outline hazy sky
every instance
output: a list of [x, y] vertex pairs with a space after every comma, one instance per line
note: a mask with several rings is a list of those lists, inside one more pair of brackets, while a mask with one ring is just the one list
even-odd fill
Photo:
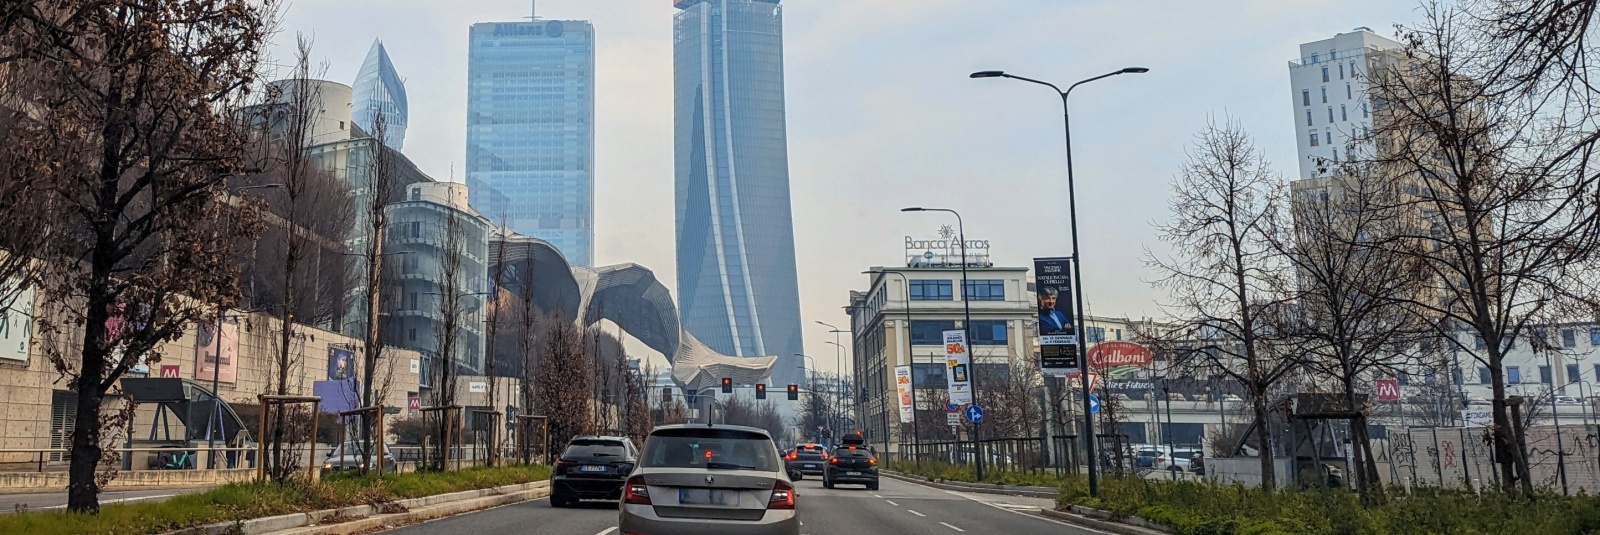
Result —
[[[991, 240], [996, 265], [1031, 266], [1031, 257], [1069, 254], [1060, 103], [1046, 88], [1009, 80], [969, 80], [975, 70], [999, 69], [1063, 85], [1126, 66], [1147, 66], [1152, 72], [1098, 81], [1074, 91], [1074, 147], [1087, 298], [1090, 314], [1138, 317], [1159, 314], [1145, 250], [1166, 254], [1150, 223], [1167, 219], [1167, 193], [1189, 143], [1210, 118], [1229, 116], [1241, 122], [1284, 175], [1297, 173], [1287, 62], [1298, 57], [1298, 45], [1366, 25], [1384, 36], [1419, 17], [1412, 0], [783, 0], [790, 172], [801, 300], [807, 350], [824, 370], [832, 367], [830, 334], [813, 319], [844, 326], [848, 291], [866, 287], [865, 268], [902, 262], [903, 235], [932, 236], [949, 214], [901, 214], [901, 206], [942, 206], [962, 211], [970, 238]], [[540, 18], [591, 20], [597, 30], [596, 264], [633, 262], [649, 267], [670, 287], [674, 282], [672, 0], [543, 0], [536, 3]], [[477, 22], [518, 20], [532, 9], [527, 0], [288, 0], [273, 55], [289, 59], [296, 32], [314, 37], [314, 56], [328, 62], [327, 79], [351, 83], [373, 39], [382, 39], [405, 83], [411, 110], [404, 152], [439, 180], [462, 179], [465, 148], [465, 87], [468, 25]]]

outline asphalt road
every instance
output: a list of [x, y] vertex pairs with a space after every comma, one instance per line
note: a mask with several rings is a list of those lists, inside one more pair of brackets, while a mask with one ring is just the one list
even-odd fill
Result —
[[[816, 478], [799, 481], [799, 510], [803, 534], [838, 535], [1017, 534], [1103, 535], [1104, 532], [1074, 527], [1025, 512], [1054, 505], [1046, 499], [951, 492], [884, 478], [879, 491], [867, 491], [858, 486], [823, 489]], [[613, 502], [586, 502], [578, 509], [559, 509], [550, 507], [548, 500], [536, 500], [439, 520], [385, 532], [395, 535], [449, 534], [502, 535], [535, 533], [555, 535], [617, 535], [617, 505]]]

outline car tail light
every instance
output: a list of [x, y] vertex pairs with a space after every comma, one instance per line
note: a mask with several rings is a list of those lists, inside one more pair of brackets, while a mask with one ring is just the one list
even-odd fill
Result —
[[577, 465], [578, 463], [564, 459], [558, 459], [554, 467], [554, 472], [559, 475], [565, 473], [568, 469]]
[[768, 509], [795, 509], [796, 501], [796, 493], [792, 486], [788, 483], [780, 480], [775, 482], [772, 494], [768, 505]]
[[834, 457], [830, 459], [830, 463], [836, 465], [838, 464], [838, 457]]
[[652, 505], [648, 492], [647, 484], [642, 476], [634, 476], [627, 480], [624, 486], [623, 501], [625, 504], [646, 505]]
[[874, 457], [870, 457], [869, 460], [869, 465], [873, 465], [874, 466], [878, 464], [878, 460]]

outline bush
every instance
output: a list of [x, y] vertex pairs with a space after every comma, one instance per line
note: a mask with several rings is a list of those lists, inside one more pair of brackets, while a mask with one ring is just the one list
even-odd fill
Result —
[[[905, 474], [923, 477], [931, 480], [961, 482], [977, 482], [975, 468], [969, 465], [955, 465], [940, 461], [924, 461], [919, 465], [912, 461], [901, 460], [893, 463], [891, 469]], [[986, 471], [983, 483], [1018, 486], [1029, 486], [1054, 488], [1062, 485], [1065, 479], [1055, 475], [1053, 471], [1026, 472], [1012, 471]], [[1075, 477], [1068, 474], [1067, 478]]]

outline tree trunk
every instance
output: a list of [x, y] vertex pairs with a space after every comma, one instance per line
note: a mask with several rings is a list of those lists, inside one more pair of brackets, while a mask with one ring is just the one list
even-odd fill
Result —
[[1275, 473], [1273, 461], [1273, 454], [1271, 445], [1270, 414], [1268, 410], [1264, 393], [1256, 393], [1252, 398], [1252, 403], [1257, 423], [1256, 430], [1259, 447], [1258, 455], [1261, 465], [1261, 487], [1264, 492], [1270, 494], [1275, 490]]
[[[103, 452], [100, 446], [100, 417], [103, 400], [103, 394], [97, 386], [103, 361], [103, 357], [94, 359], [96, 365], [92, 368], [86, 367], [80, 379], [77, 395], [77, 407], [72, 436], [72, 447], [69, 466], [68, 507], [72, 512], [94, 514], [99, 514], [97, 470]], [[86, 354], [97, 351], [103, 354], [103, 350], [90, 348], [99, 347], [97, 343], [84, 345]]]

